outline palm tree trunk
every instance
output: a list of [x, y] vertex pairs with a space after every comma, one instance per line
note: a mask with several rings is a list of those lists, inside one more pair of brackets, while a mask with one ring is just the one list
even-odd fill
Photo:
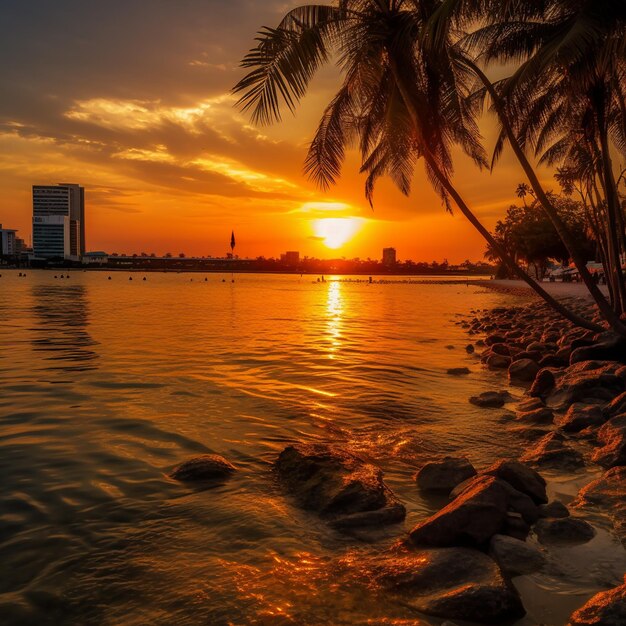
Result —
[[626, 336], [626, 327], [617, 313], [602, 293], [589, 271], [577, 245], [567, 227], [550, 201], [533, 168], [520, 145], [509, 121], [500, 98], [492, 84], [483, 72], [474, 64], [467, 61], [490, 94], [499, 118], [511, 146], [544, 210], [553, 224], [559, 236], [565, 245], [579, 272], [582, 279], [604, 318], [615, 332], [622, 336]]
[[[462, 213], [482, 236], [510, 270], [523, 281], [547, 303], [564, 317], [576, 325], [600, 333], [604, 328], [578, 315], [566, 307], [547, 292], [522, 269], [515, 262], [477, 218], [460, 195], [447, 176], [442, 172], [427, 145], [424, 148], [424, 159], [443, 187], [454, 201]], [[390, 65], [397, 85], [415, 127], [419, 128], [419, 118], [409, 91], [404, 84], [394, 62], [390, 59]]]

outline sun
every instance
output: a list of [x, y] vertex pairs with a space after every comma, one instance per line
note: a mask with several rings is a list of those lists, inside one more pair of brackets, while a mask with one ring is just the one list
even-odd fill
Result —
[[352, 238], [360, 229], [363, 222], [363, 218], [324, 218], [313, 221], [313, 226], [315, 235], [322, 240], [325, 246], [331, 249], [338, 249]]

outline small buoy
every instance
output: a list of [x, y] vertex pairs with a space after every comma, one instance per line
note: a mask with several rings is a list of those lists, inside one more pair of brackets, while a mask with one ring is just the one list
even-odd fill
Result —
[[206, 278], [205, 276], [204, 281], [207, 282], [208, 280], [207, 276]]
[[146, 281], [148, 279], [145, 277], [143, 277], [143, 281]]
[[57, 275], [54, 275], [54, 278], [57, 279]]
[[129, 276], [129, 281], [132, 281], [133, 280], [132, 275], [130, 278]]
[[233, 283], [236, 281], [233, 279], [230, 281]]
[[222, 282], [225, 283], [226, 281], [226, 279], [222, 279]]
[[108, 280], [111, 280], [111, 276], [108, 276]]

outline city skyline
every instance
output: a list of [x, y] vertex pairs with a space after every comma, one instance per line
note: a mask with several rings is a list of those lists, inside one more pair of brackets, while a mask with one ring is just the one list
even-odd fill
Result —
[[[334, 81], [334, 69], [320, 73], [296, 118], [286, 114], [284, 124], [257, 128], [235, 109], [231, 88], [244, 74], [238, 64], [261, 24], [274, 24], [293, 2], [245, 3], [241, 0], [216, 7], [194, 0], [178, 7], [157, 3], [148, 17], [136, 6], [113, 2], [106, 11], [81, 4], [62, 14], [42, 2], [34, 2], [36, 11], [19, 5], [10, 6], [0, 27], [5, 55], [16, 62], [0, 69], [3, 97], [0, 103], [0, 183], [5, 191], [0, 220], [25, 233], [30, 229], [30, 181], [46, 184], [80, 179], [90, 192], [90, 250], [145, 249], [165, 254], [173, 238], [189, 255], [222, 250], [222, 232], [237, 229], [249, 255], [274, 254], [296, 247], [305, 255], [328, 256], [341, 245], [341, 255], [366, 257], [392, 241], [411, 258], [449, 258], [454, 261], [482, 257], [484, 243], [460, 215], [447, 215], [420, 168], [411, 199], [403, 198], [387, 180], [379, 187], [373, 211], [363, 196], [363, 183], [355, 153], [349, 153], [340, 185], [328, 192], [322, 192], [301, 174], [307, 147]], [[460, 158], [456, 177], [466, 196], [490, 227], [514, 200], [514, 186], [524, 177], [505, 154], [496, 174], [480, 173]], [[487, 146], [493, 145], [495, 130], [492, 118], [483, 119]], [[50, 59], [46, 71], [41, 70], [39, 52], [44, 48]], [[548, 187], [555, 187], [547, 170], [540, 171]], [[82, 35], [84, 26], [93, 34], [87, 41]]]

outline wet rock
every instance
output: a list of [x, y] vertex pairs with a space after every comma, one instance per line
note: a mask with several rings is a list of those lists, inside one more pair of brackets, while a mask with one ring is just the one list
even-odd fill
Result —
[[606, 472], [599, 478], [593, 481], [581, 489], [576, 499], [571, 505], [577, 507], [600, 506], [609, 509], [616, 509], [621, 506], [626, 507], [625, 495], [626, 493], [626, 466], [612, 468]]
[[596, 361], [583, 361], [570, 366], [556, 382], [555, 386], [549, 397], [550, 405], [561, 405], [569, 407], [574, 402], [593, 402], [599, 400], [610, 401], [624, 391], [626, 386], [626, 381], [615, 374], [617, 367], [616, 363]]
[[551, 424], [554, 418], [554, 414], [553, 410], [547, 407], [542, 407], [530, 411], [518, 412], [516, 415], [516, 420], [519, 421], [531, 424]]
[[555, 386], [556, 380], [554, 373], [548, 369], [541, 369], [537, 374], [528, 392], [531, 397], [546, 398]]
[[447, 374], [455, 376], [466, 375], [470, 374], [470, 370], [466, 367], [458, 367], [456, 368], [451, 368], [447, 370]]
[[510, 576], [515, 576], [531, 574], [541, 569], [545, 563], [545, 558], [541, 552], [536, 548], [516, 538], [504, 535], [494, 535], [491, 539], [489, 547], [489, 554], [496, 562], [504, 573]]
[[517, 353], [513, 360], [519, 360], [528, 359], [534, 361], [538, 363], [543, 357], [542, 353], [537, 351], [532, 351], [524, 350], [524, 351]]
[[480, 551], [467, 548], [441, 548], [423, 550], [385, 557], [378, 557], [362, 562], [361, 566], [367, 579], [372, 581], [376, 586], [397, 597], [405, 604], [422, 613], [446, 619], [466, 620], [482, 624], [501, 624], [523, 616], [525, 612], [517, 592], [505, 579], [495, 561]]
[[511, 399], [510, 394], [506, 391], [488, 391], [480, 394], [469, 399], [469, 402], [477, 406], [487, 408], [500, 408]]
[[626, 465], [626, 413], [616, 416], [612, 418], [598, 430], [597, 437], [598, 442], [602, 444], [602, 447], [596, 450], [593, 455], [592, 460], [605, 468], [609, 468], [622, 465]]
[[323, 444], [299, 444], [289, 446], [282, 451], [276, 463], [276, 470], [282, 483], [304, 509], [315, 511], [337, 527], [362, 526], [377, 524], [387, 524], [402, 521], [406, 513], [404, 506], [399, 503], [391, 491], [384, 483], [382, 470], [343, 450]]
[[552, 432], [543, 437], [536, 445], [535, 447], [525, 453], [520, 459], [521, 461], [546, 468], [569, 470], [580, 468], [584, 466], [584, 460], [580, 452], [568, 446], [564, 437], [558, 433]]
[[410, 532], [409, 537], [413, 544], [429, 546], [483, 545], [502, 528], [506, 517], [508, 500], [507, 489], [496, 478], [484, 476], [480, 480], [474, 479], [471, 485], [467, 488], [449, 504], [431, 517], [415, 526]]
[[551, 367], [555, 368], [566, 367], [569, 363], [569, 359], [555, 354], [548, 354], [540, 360], [538, 364], [540, 368], [547, 368]]
[[523, 518], [519, 513], [509, 511], [502, 530], [501, 534], [512, 537], [521, 541], [525, 541], [530, 532], [531, 526]]
[[588, 346], [577, 347], [572, 353], [570, 359], [570, 363], [573, 364], [585, 361], [594, 360], [617, 361], [622, 363], [626, 363], [626, 339], [607, 333], [603, 333], [604, 336], [601, 341]]
[[540, 398], [533, 397], [527, 398], [521, 401], [517, 404], [516, 408], [518, 412], [526, 412], [531, 411], [542, 408], [545, 406], [543, 402]]
[[422, 489], [428, 491], [438, 491], [448, 493], [459, 484], [468, 479], [476, 475], [476, 470], [466, 457], [447, 457], [442, 460], [430, 462], [424, 465], [416, 474], [416, 481], [418, 486]]
[[509, 366], [508, 373], [509, 380], [512, 382], [533, 382], [540, 368], [538, 364], [534, 361], [530, 359], [521, 359], [515, 361]]
[[572, 614], [568, 626], [623, 626], [626, 622], [626, 583], [609, 590], [601, 592], [592, 597], [584, 606]]
[[541, 543], [564, 544], [585, 543], [591, 540], [596, 534], [594, 528], [589, 524], [583, 520], [571, 517], [551, 519], [546, 518], [538, 520], [534, 527], [534, 531]]
[[498, 354], [492, 354], [487, 358], [486, 363], [489, 369], [495, 370], [502, 369], [507, 369], [511, 363], [511, 358], [507, 356], [503, 356]]
[[499, 478], [508, 483], [518, 491], [527, 495], [537, 504], [547, 503], [546, 482], [535, 470], [521, 462], [508, 460], [499, 460], [480, 474], [490, 475]]
[[188, 460], [175, 467], [169, 474], [171, 478], [184, 482], [201, 481], [208, 481], [224, 479], [228, 477], [237, 470], [235, 466], [221, 456], [214, 454], [206, 454]]
[[473, 344], [468, 344], [465, 349], [468, 354], [472, 354], [475, 352], [475, 348]]
[[494, 344], [501, 343], [505, 343], [505, 338], [502, 336], [497, 334], [494, 334], [487, 336], [485, 340], [484, 341], [485, 345], [490, 346]]
[[539, 516], [547, 518], [564, 518], [570, 515], [569, 511], [565, 505], [559, 501], [553, 501], [548, 504], [544, 504], [539, 506]]
[[504, 343], [498, 343], [490, 346], [492, 353], [503, 356], [511, 356], [511, 351], [508, 345]]
[[605, 420], [600, 406], [596, 405], [589, 405], [581, 403], [573, 403], [564, 415], [556, 418], [555, 423], [559, 428], [565, 432], [579, 432], [591, 426], [597, 426], [603, 424]]

